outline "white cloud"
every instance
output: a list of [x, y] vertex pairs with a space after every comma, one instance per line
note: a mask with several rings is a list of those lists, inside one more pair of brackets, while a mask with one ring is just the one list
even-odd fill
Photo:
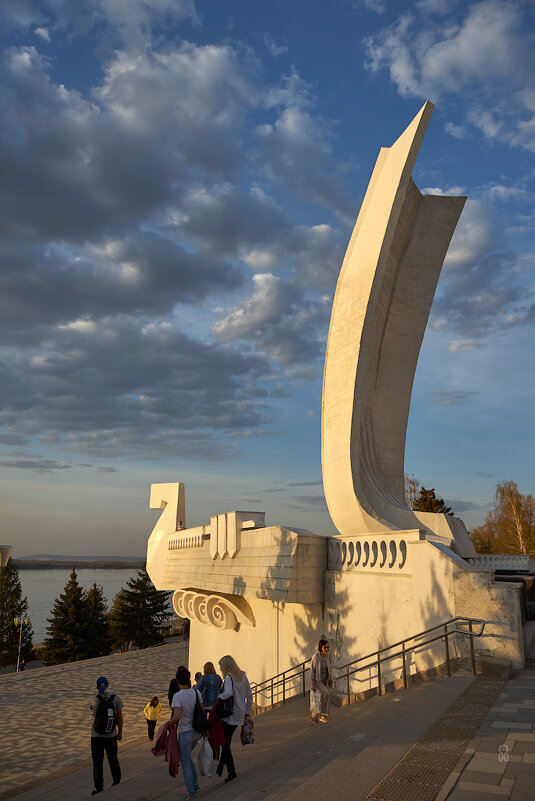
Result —
[[138, 47], [150, 40], [152, 29], [157, 23], [161, 24], [167, 21], [176, 21], [189, 17], [197, 20], [195, 5], [193, 0], [97, 0], [102, 12], [107, 21], [117, 29], [126, 45], [130, 47]]
[[505, 242], [494, 210], [487, 202], [469, 199], [462, 214], [444, 263], [443, 273], [432, 308], [430, 323], [435, 330], [453, 331], [458, 335], [449, 350], [465, 350], [484, 337], [504, 331], [517, 324], [528, 319], [527, 309], [532, 293], [529, 287], [523, 286], [524, 275], [520, 265], [521, 259], [505, 247]]
[[300, 199], [319, 204], [333, 210], [347, 225], [354, 221], [356, 209], [344, 185], [348, 166], [335, 161], [331, 154], [331, 142], [333, 135], [332, 123], [312, 113], [314, 99], [307, 84], [303, 82], [297, 73], [293, 72], [278, 86], [268, 91], [263, 102], [267, 109], [273, 109], [279, 114], [274, 122], [261, 124], [257, 128], [259, 143], [267, 159], [264, 170], [270, 179], [278, 182]]
[[[497, 0], [484, 0], [477, 3], [459, 6], [463, 13], [461, 22], [447, 15], [440, 23], [429, 17], [405, 13], [396, 22], [365, 41], [368, 58], [367, 65], [373, 73], [387, 68], [401, 95], [431, 98], [434, 102], [443, 95], [455, 95], [464, 106], [467, 122], [479, 128], [487, 138], [500, 140], [535, 152], [535, 123], [532, 85], [535, 80], [535, 64], [532, 56], [535, 46], [534, 12], [532, 3]], [[448, 132], [456, 137], [463, 127], [450, 122]]]
[[451, 352], [460, 352], [473, 350], [478, 348], [480, 344], [473, 340], [466, 339], [464, 340], [452, 340], [448, 345], [448, 350]]
[[226, 342], [252, 334], [267, 324], [275, 321], [290, 312], [295, 295], [286, 282], [270, 273], [253, 275], [254, 289], [253, 295], [237, 309], [233, 311], [225, 318], [214, 325], [214, 333], [220, 341]]
[[352, 4], [355, 9], [359, 10], [362, 8], [379, 13], [384, 13], [386, 6], [386, 0], [352, 0]]
[[47, 43], [50, 42], [50, 35], [48, 29], [43, 27], [36, 27], [34, 30], [34, 34], [40, 38]]
[[455, 138], [460, 139], [464, 139], [467, 133], [465, 127], [461, 125], [457, 125], [451, 122], [447, 122], [445, 126], [445, 131]]
[[[88, 94], [55, 80], [56, 67], [32, 45], [8, 50], [0, 156], [4, 166], [0, 191], [0, 322], [2, 405], [0, 416], [7, 443], [15, 437], [36, 436], [45, 444], [74, 451], [143, 457], [167, 452], [227, 458], [235, 452], [221, 440], [234, 433], [251, 436], [270, 419], [267, 404], [289, 395], [285, 384], [317, 377], [330, 312], [330, 298], [349, 232], [333, 223], [330, 212], [318, 213], [317, 203], [353, 218], [354, 201], [344, 190], [345, 169], [331, 154], [335, 123], [315, 116], [315, 97], [296, 73], [274, 85], [266, 85], [251, 50], [226, 44], [197, 46], [181, 40], [145, 48], [136, 45], [135, 26], [142, 28], [149, 4], [133, 3], [131, 29], [125, 20], [127, 3], [109, 4], [108, 12], [129, 42], [105, 56], [113, 36], [102, 47], [101, 77]], [[57, 38], [69, 29], [35, 18], [28, 36], [39, 26]], [[300, 199], [299, 211], [274, 200], [290, 193]], [[302, 224], [302, 211], [314, 203], [314, 225]], [[244, 300], [244, 287], [251, 274], [246, 265], [256, 272], [250, 297]], [[164, 20], [171, 5], [157, 3], [155, 19]], [[94, 14], [97, 4], [88, 0], [83, 11]], [[255, 137], [251, 127], [261, 122], [263, 133]], [[214, 297], [224, 312], [213, 312]], [[102, 18], [91, 20], [102, 31]]]
[[482, 191], [482, 196], [492, 202], [497, 200], [507, 202], [511, 201], [530, 202], [532, 201], [532, 195], [523, 187], [508, 186], [497, 184], [493, 184]]
[[253, 275], [254, 290], [252, 295], [214, 325], [213, 333], [220, 342], [227, 343], [239, 339], [245, 339], [256, 346], [258, 352], [281, 363], [285, 368], [285, 374], [293, 380], [306, 380], [317, 377], [317, 359], [322, 354], [331, 305], [331, 299], [326, 297], [315, 300], [306, 300], [297, 284], [267, 273]]
[[288, 46], [285, 44], [277, 44], [271, 36], [267, 34], [264, 34], [264, 43], [268, 51], [275, 57], [280, 56], [288, 52]]

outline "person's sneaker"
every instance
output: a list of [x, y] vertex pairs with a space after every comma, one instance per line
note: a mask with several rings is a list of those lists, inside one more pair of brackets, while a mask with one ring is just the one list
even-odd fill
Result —
[[195, 794], [199, 793], [201, 788], [200, 787], [198, 783], [195, 783], [194, 788], [194, 792]]
[[312, 718], [311, 716], [311, 721], [312, 725], [317, 726], [318, 724], [318, 716], [313, 716]]
[[92, 796], [93, 796], [103, 791], [104, 790], [98, 790], [96, 789], [92, 791]]
[[321, 715], [319, 719], [319, 722], [326, 723], [328, 722], [328, 717], [325, 715]]

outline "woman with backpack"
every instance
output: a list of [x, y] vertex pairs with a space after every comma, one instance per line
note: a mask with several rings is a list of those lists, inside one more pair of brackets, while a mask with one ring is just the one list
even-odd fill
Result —
[[191, 689], [191, 673], [186, 667], [179, 667], [176, 676], [179, 690], [174, 694], [171, 703], [173, 714], [169, 722], [170, 726], [178, 724], [178, 745], [182, 770], [187, 793], [182, 801], [193, 801], [194, 796], [200, 789], [196, 769], [192, 757], [192, 750], [204, 734], [193, 727], [193, 722], [197, 700], [202, 708], [202, 697], [196, 688]]
[[229, 715], [225, 716], [222, 720], [225, 742], [222, 746], [220, 760], [216, 772], [220, 777], [226, 764], [228, 776], [224, 779], [226, 784], [237, 777], [231, 749], [231, 742], [234, 732], [238, 726], [242, 726], [245, 720], [250, 718], [253, 699], [251, 689], [247, 677], [229, 654], [220, 659], [219, 666], [224, 677], [223, 688], [219, 695], [219, 702], [232, 698], [232, 708]]

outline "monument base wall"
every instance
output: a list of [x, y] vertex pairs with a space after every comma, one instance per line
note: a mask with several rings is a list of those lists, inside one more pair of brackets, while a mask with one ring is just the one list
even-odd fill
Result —
[[[391, 565], [385, 560], [382, 568], [359, 567], [349, 560], [350, 544], [357, 545], [354, 538], [338, 538], [342, 544], [342, 559], [333, 552], [332, 563], [342, 569], [326, 571], [324, 628], [336, 664], [342, 665], [439, 625], [457, 616], [485, 619], [485, 636], [473, 639], [476, 655], [508, 658], [516, 668], [524, 665], [522, 620], [520, 609], [520, 590], [516, 585], [492, 582], [492, 572], [470, 569], [466, 562], [442, 543], [425, 538], [417, 539], [409, 532], [399, 532], [397, 536], [405, 538], [407, 549], [406, 561], [400, 566], [398, 562]], [[440, 638], [435, 643], [416, 649], [406, 656], [407, 673], [423, 673], [445, 662], [447, 648]], [[370, 668], [359, 673], [351, 681], [351, 692], [364, 692], [377, 686], [377, 667], [370, 662]], [[399, 682], [403, 674], [402, 657], [383, 661], [381, 672], [382, 683]], [[469, 638], [459, 635], [449, 639], [449, 659], [467, 658], [470, 653]], [[369, 538], [370, 546], [369, 553], [373, 553], [373, 539]], [[378, 546], [374, 552], [381, 554]]]
[[[318, 640], [323, 631], [323, 603], [309, 604], [286, 603], [248, 598], [256, 622], [256, 626], [241, 626], [239, 631], [223, 630], [192, 620], [190, 630], [189, 668], [192, 673], [203, 670], [204, 663], [211, 660], [218, 671], [218, 661], [223, 655], [230, 654], [247, 674], [250, 682], [258, 683], [304, 660], [309, 659], [317, 648]], [[271, 696], [257, 699], [260, 706], [271, 703]], [[288, 686], [288, 695], [296, 694]], [[307, 676], [307, 690], [310, 683]]]

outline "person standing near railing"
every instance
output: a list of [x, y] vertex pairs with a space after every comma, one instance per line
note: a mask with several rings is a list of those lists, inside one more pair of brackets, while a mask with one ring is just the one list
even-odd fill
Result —
[[313, 691], [321, 693], [320, 714], [312, 715], [312, 721], [315, 726], [319, 722], [325, 723], [328, 721], [329, 705], [329, 687], [333, 686], [332, 669], [332, 664], [329, 644], [326, 639], [320, 639], [318, 645], [318, 651], [315, 652], [311, 659], [310, 673], [311, 677], [311, 687]]

